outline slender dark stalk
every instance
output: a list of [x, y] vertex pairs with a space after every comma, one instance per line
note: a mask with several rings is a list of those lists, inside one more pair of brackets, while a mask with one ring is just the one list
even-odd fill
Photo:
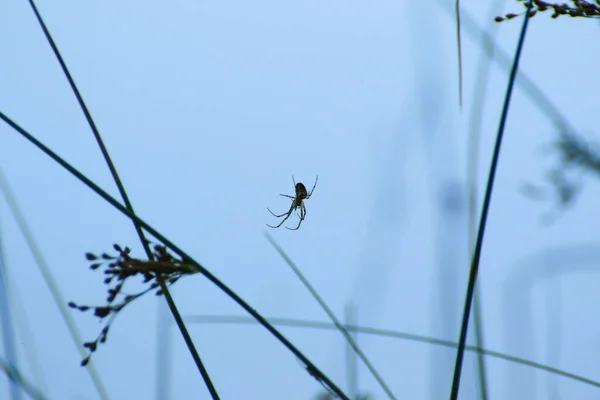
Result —
[[478, 272], [484, 235], [491, 198], [504, 130], [508, 113], [512, 91], [518, 69], [518, 65], [524, 41], [529, 19], [529, 12], [532, 6], [532, 0], [529, 0], [513, 64], [509, 79], [495, 145], [487, 183], [485, 196], [478, 231], [476, 244], [470, 270], [462, 321], [455, 366], [450, 397], [451, 400], [457, 400], [458, 396], [465, 348], [471, 308], [473, 300]]
[[163, 291], [169, 307], [173, 313], [176, 323], [179, 327], [190, 352], [196, 364], [213, 399], [218, 400], [220, 398], [205, 367], [198, 354], [193, 344], [193, 342], [189, 334], [181, 316], [173, 300], [169, 291], [165, 291], [166, 285], [162, 278], [158, 277], [161, 288]]
[[[111, 158], [92, 117], [58, 49], [37, 8], [33, 0], [28, 0], [31, 7], [45, 36], [53, 51], [66, 77], [92, 131], [106, 163], [115, 182], [121, 196], [126, 206], [133, 214], [133, 208]], [[135, 228], [149, 258], [151, 258], [152, 254], [147, 244], [143, 233], [140, 227], [134, 223]]]
[[20, 134], [91, 189], [120, 212], [136, 222], [149, 233], [182, 258], [192, 265], [203, 275], [230, 297], [252, 316], [272, 334], [287, 348], [306, 365], [308, 372], [318, 380], [325, 384], [341, 398], [348, 400], [350, 399], [322, 372], [303, 354], [265, 319], [238, 295], [190, 256], [147, 223], [121, 204], [106, 192], [75, 168], [22, 128], [0, 110], [0, 118]]
[[[72, 89], [100, 148], [106, 163], [116, 184], [120, 194], [128, 210], [134, 215], [134, 210], [106, 147], [87, 107], [58, 49], [37, 8], [33, 0], [28, 0], [44, 33]], [[166, 285], [163, 279], [157, 274], [157, 279], [160, 285], [161, 289], [164, 293], [169, 307], [177, 323], [188, 348], [206, 384], [209, 391], [214, 399], [220, 399], [201, 360], [197, 351]], [[141, 227], [139, 224], [133, 221], [136, 231], [148, 258], [153, 260], [153, 255], [150, 249]]]

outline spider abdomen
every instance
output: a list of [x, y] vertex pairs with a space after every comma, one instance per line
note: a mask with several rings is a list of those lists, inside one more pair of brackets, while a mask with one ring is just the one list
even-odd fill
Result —
[[299, 199], [303, 199], [307, 198], [308, 194], [306, 187], [301, 183], [297, 183], [295, 189], [296, 193], [296, 197]]

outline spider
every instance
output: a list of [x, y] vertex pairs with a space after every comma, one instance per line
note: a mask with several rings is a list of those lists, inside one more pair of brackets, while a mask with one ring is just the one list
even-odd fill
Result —
[[307, 192], [305, 185], [301, 183], [296, 183], [294, 177], [292, 176], [293, 181], [295, 186], [295, 197], [293, 196], [281, 194], [279, 195], [293, 199], [291, 206], [288, 212], [278, 215], [274, 213], [268, 208], [267, 208], [270, 213], [277, 218], [285, 216], [285, 218], [276, 226], [266, 225], [272, 228], [279, 228], [291, 215], [294, 210], [298, 208], [300, 209], [299, 220], [298, 226], [294, 228], [285, 227], [290, 230], [297, 230], [306, 216], [306, 209], [304, 204], [304, 200], [310, 198], [316, 186], [318, 179], [318, 174], [315, 181], [315, 182], [311, 191]]

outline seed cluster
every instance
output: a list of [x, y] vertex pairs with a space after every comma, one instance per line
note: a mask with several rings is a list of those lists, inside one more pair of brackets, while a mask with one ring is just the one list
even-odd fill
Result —
[[[150, 260], [137, 259], [132, 257], [130, 248], [114, 244], [115, 255], [104, 253], [97, 255], [93, 253], [86, 253], [86, 259], [91, 262], [90, 269], [95, 270], [103, 270], [105, 277], [104, 282], [108, 287], [107, 305], [101, 306], [78, 305], [73, 302], [68, 303], [69, 307], [85, 312], [89, 310], [94, 310], [94, 315], [102, 320], [109, 317], [97, 338], [93, 341], [84, 343], [83, 346], [89, 350], [89, 354], [81, 363], [84, 367], [89, 361], [92, 353], [96, 351], [98, 344], [106, 341], [111, 324], [120, 311], [133, 301], [147, 293], [155, 290], [157, 295], [162, 295], [163, 293], [160, 287], [160, 280], [166, 285], [170, 286], [183, 276], [192, 274], [198, 271], [191, 264], [174, 256], [162, 245], [153, 245], [153, 254]], [[136, 294], [125, 294], [121, 291], [126, 281], [134, 276], [143, 277], [143, 283], [150, 283], [146, 289]], [[123, 296], [121, 301], [116, 301], [119, 295]]]
[[[553, 11], [551, 18], [557, 18], [562, 15], [567, 15], [571, 17], [596, 18], [600, 17], [600, 0], [595, 0], [594, 3], [582, 0], [571, 0], [572, 5], [566, 4], [558, 4], [550, 3], [540, 0], [533, 0], [533, 6], [529, 14], [530, 18], [534, 16], [539, 12], [543, 12], [552, 9]], [[495, 18], [495, 22], [501, 22], [505, 20], [509, 20], [526, 13], [518, 13], [520, 14], [508, 13], [503, 17], [499, 16]], [[520, 2], [528, 2], [528, 0], [516, 0]], [[523, 5], [527, 8], [527, 3]]]

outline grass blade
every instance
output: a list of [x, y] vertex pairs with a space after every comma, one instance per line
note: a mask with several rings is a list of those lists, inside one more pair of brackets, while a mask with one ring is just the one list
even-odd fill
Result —
[[527, 29], [529, 18], [529, 11], [532, 6], [532, 0], [529, 0], [527, 6], [528, 8], [525, 16], [514, 59], [513, 66], [511, 71], [497, 135], [496, 142], [490, 168], [479, 226], [475, 248], [470, 270], [462, 321], [453, 379], [450, 397], [451, 400], [457, 400], [458, 397], [466, 339], [471, 309], [479, 267], [481, 252], [489, 208], [502, 140], [515, 79]]
[[455, 4], [456, 24], [457, 41], [458, 63], [459, 85], [459, 106], [462, 111], [463, 95], [463, 85], [462, 62], [462, 56], [461, 35], [460, 12], [459, 6], [460, 0], [456, 0]]
[[[467, 345], [464, 349], [471, 352], [481, 353], [486, 356], [507, 361], [513, 363], [526, 366], [595, 387], [600, 389], [600, 382], [590, 379], [565, 371], [526, 359], [516, 357], [492, 350], [479, 348], [475, 346]], [[371, 335], [400, 339], [456, 349], [458, 348], [458, 343], [452, 341], [444, 340], [422, 335], [375, 328], [352, 325], [343, 325], [344, 329], [350, 332], [354, 332]], [[256, 321], [250, 318], [242, 316], [206, 315], [199, 316], [186, 316], [185, 320], [190, 323], [219, 324], [234, 324], [255, 325]], [[302, 328], [329, 330], [338, 330], [339, 328], [334, 324], [326, 322], [322, 322], [283, 318], [269, 318], [268, 321], [274, 325]]]
[[[106, 147], [87, 107], [54, 41], [41, 16], [33, 0], [29, 0], [30, 5], [69, 83], [92, 131], [122, 198], [128, 210], [134, 215], [134, 210]], [[163, 279], [157, 274], [157, 279], [164, 294], [169, 307], [178, 325], [185, 342], [200, 372], [213, 399], [219, 399], [219, 397], [193, 343], [167, 287]], [[153, 260], [153, 255], [150, 249], [141, 227], [134, 219], [133, 223], [141, 243], [149, 260]]]
[[[522, 89], [524, 94], [535, 104], [537, 108], [562, 130], [573, 132], [575, 131], [567, 118], [559, 107], [551, 101], [542, 88], [533, 81], [525, 71], [520, 71], [516, 83]], [[481, 28], [473, 17], [469, 14], [467, 9], [463, 9], [461, 13], [461, 26], [465, 32], [477, 40], [481, 39], [489, 44], [489, 47], [494, 49], [494, 60], [503, 70], [510, 71], [512, 67], [512, 58], [499, 46], [495, 42], [488, 33]], [[447, 0], [436, 0], [437, 4], [449, 15], [454, 15], [454, 9]]]
[[391, 399], [395, 400], [395, 397], [388, 386], [362, 351], [357, 345], [348, 332], [340, 322], [332, 311], [304, 276], [299, 269], [275, 241], [270, 234], [266, 233], [264, 234], [276, 250], [282, 257], [317, 301], [330, 318], [352, 348], [361, 359], [374, 377], [389, 397]]
[[[479, 152], [481, 132], [481, 124], [488, 86], [491, 64], [495, 54], [495, 48], [493, 44], [493, 36], [497, 29], [498, 24], [494, 22], [494, 16], [499, 14], [500, 1], [493, 1], [490, 6], [487, 16], [488, 26], [486, 30], [487, 34], [481, 36], [480, 43], [482, 50], [477, 69], [472, 97], [473, 101], [468, 129], [467, 155], [468, 199], [468, 227], [469, 234], [468, 246], [468, 254], [472, 254], [476, 242], [478, 209], [477, 205]], [[482, 287], [476, 286], [474, 296], [474, 318], [475, 338], [477, 347], [484, 349], [482, 313], [480, 296]], [[481, 400], [488, 400], [485, 358], [482, 353], [477, 353], [477, 363], [479, 379], [479, 385]]]
[[[32, 254], [36, 264], [56, 304], [74, 342], [82, 358], [86, 356], [86, 352], [82, 345], [83, 340], [66, 306], [67, 302], [65, 301], [53, 275], [26, 221], [10, 188], [2, 170], [0, 170], [0, 189], [13, 216]], [[94, 365], [90, 362], [88, 371], [97, 392], [101, 399], [108, 400], [109, 396]]]
[[9, 364], [0, 357], [0, 368], [7, 376], [11, 381], [21, 387], [32, 399], [37, 400], [47, 400], [47, 398], [38, 390], [32, 385], [23, 379], [20, 373], [9, 365]]

